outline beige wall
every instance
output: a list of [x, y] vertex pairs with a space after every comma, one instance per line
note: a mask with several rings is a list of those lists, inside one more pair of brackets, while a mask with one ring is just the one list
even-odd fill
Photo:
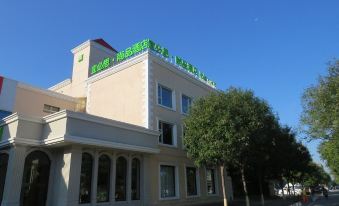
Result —
[[[93, 82], [88, 85], [87, 109], [87, 113], [95, 115], [120, 121], [141, 126], [144, 126], [144, 98], [145, 91], [144, 86], [145, 67], [143, 62], [140, 61], [128, 67], [116, 72], [97, 81]], [[119, 70], [118, 66], [115, 70]]]
[[[16, 98], [13, 112], [17, 112], [21, 114], [32, 116], [40, 117], [45, 116], [50, 114], [43, 111], [44, 107], [44, 104], [46, 104], [60, 108], [60, 110], [65, 109], [69, 110], [74, 111], [76, 106], [76, 102], [68, 100], [67, 99], [71, 98], [55, 93], [53, 97], [53, 92], [50, 91], [44, 92], [39, 89], [33, 89], [29, 87], [18, 86], [16, 92]], [[45, 94], [50, 92], [50, 95]]]
[[[160, 60], [153, 58], [150, 68], [152, 78], [150, 82], [150, 93], [154, 93], [153, 98], [151, 98], [151, 108], [153, 108], [153, 115], [151, 118], [151, 124], [155, 130], [158, 128], [158, 120], [160, 120], [171, 123], [175, 125], [177, 129], [177, 148], [181, 151], [183, 147], [182, 142], [182, 131], [183, 119], [187, 116], [184, 114], [182, 114], [181, 102], [182, 94], [190, 97], [194, 100], [206, 95], [217, 90], [204, 85], [196, 80], [192, 80], [189, 76], [185, 75], [186, 76], [178, 75], [175, 71], [178, 69]], [[157, 85], [160, 84], [170, 89], [174, 92], [175, 96], [175, 105], [174, 109], [169, 109], [159, 105], [157, 101]], [[176, 69], [173, 71], [168, 68]]]

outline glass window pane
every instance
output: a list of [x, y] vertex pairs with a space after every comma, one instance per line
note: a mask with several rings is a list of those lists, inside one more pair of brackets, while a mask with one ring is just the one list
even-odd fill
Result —
[[161, 165], [160, 173], [161, 181], [161, 198], [171, 197], [175, 197], [176, 196], [175, 185], [175, 167], [173, 166], [169, 166]]
[[132, 161], [132, 183], [131, 187], [132, 193], [132, 200], [140, 200], [140, 161], [138, 159], [134, 158]]
[[1, 153], [0, 156], [0, 206], [1, 204], [4, 190], [6, 175], [7, 171], [8, 159], [9, 158], [8, 154], [4, 153]]
[[48, 186], [50, 167], [50, 161], [47, 155], [40, 151], [34, 151], [27, 156], [25, 161], [22, 184], [21, 194], [20, 205], [27, 206], [33, 205], [38, 206], [45, 206], [47, 198], [48, 190]]
[[158, 103], [167, 107], [173, 108], [172, 107], [172, 90], [171, 90], [160, 85], [158, 85]]
[[161, 135], [160, 133], [159, 141], [164, 144], [165, 144], [173, 145], [173, 125], [159, 121], [159, 128]]
[[81, 168], [80, 181], [79, 202], [80, 204], [85, 203], [90, 203], [91, 197], [91, 186], [92, 176], [93, 160], [91, 155], [87, 153], [83, 153], [82, 156]]
[[97, 202], [107, 202], [109, 201], [110, 181], [110, 172], [111, 162], [110, 158], [106, 155], [103, 155], [99, 157], [98, 173], [97, 188]]
[[184, 95], [182, 95], [182, 112], [186, 114], [187, 114], [191, 105], [191, 98]]
[[126, 187], [127, 181], [126, 177], [127, 171], [127, 161], [124, 157], [120, 157], [117, 159], [116, 166], [116, 176], [115, 195], [115, 200], [118, 201], [126, 201]]
[[196, 175], [196, 168], [191, 167], [187, 167], [186, 170], [187, 189], [187, 194], [188, 196], [197, 195], [197, 187], [196, 180], [197, 182]]
[[215, 194], [215, 177], [214, 170], [212, 169], [207, 169], [206, 171], [207, 175], [206, 173], [207, 189], [207, 193], [210, 194]]

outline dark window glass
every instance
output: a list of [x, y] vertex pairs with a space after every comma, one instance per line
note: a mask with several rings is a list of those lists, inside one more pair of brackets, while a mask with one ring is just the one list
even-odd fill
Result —
[[103, 155], [99, 157], [98, 173], [97, 188], [97, 202], [107, 202], [109, 201], [110, 181], [110, 174], [111, 162], [110, 158], [106, 155]]
[[34, 151], [27, 156], [25, 160], [22, 185], [20, 201], [20, 205], [25, 206], [45, 206], [47, 198], [48, 190], [48, 186], [50, 167], [50, 161], [47, 155], [40, 151]]
[[207, 189], [207, 193], [210, 194], [214, 194], [216, 193], [215, 188], [215, 173], [214, 169], [207, 169], [206, 171], [207, 175], [206, 173]]
[[85, 203], [90, 203], [91, 199], [91, 189], [92, 177], [93, 159], [91, 155], [87, 153], [83, 153], [82, 156], [81, 168], [80, 181], [79, 202], [80, 204]]
[[173, 145], [173, 125], [163, 122], [159, 121], [159, 129], [160, 131], [159, 142], [165, 144]]
[[127, 172], [127, 160], [123, 157], [119, 157], [116, 162], [116, 176], [115, 195], [115, 200], [118, 201], [126, 201], [126, 186], [127, 180], [126, 182]]
[[159, 85], [158, 86], [158, 104], [171, 108], [172, 108], [172, 90], [169, 89], [163, 86]]
[[8, 154], [4, 153], [1, 153], [0, 156], [0, 206], [2, 201], [4, 189], [6, 176], [7, 171], [8, 159], [9, 158]]
[[191, 98], [185, 95], [182, 95], [182, 112], [186, 114], [187, 114], [191, 105], [192, 100], [191, 99]]
[[44, 103], [44, 107], [43, 111], [47, 113], [54, 113], [60, 111], [60, 108], [58, 107], [53, 106], [45, 104]]
[[175, 181], [175, 168], [176, 167], [172, 166], [161, 165], [160, 171], [161, 191], [161, 198], [174, 197], [176, 196]]
[[192, 196], [197, 195], [197, 184], [196, 173], [196, 168], [192, 167], [187, 167], [186, 169], [186, 173], [187, 189], [187, 194], [188, 196]]
[[132, 161], [132, 183], [131, 187], [132, 193], [132, 200], [140, 200], [140, 161], [136, 158], [135, 157]]

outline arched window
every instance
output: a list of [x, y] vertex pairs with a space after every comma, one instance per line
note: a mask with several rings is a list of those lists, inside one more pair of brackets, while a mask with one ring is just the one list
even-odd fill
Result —
[[110, 158], [106, 155], [101, 155], [99, 158], [98, 172], [97, 189], [97, 202], [107, 202], [109, 201], [110, 181], [110, 172], [111, 162]]
[[1, 153], [0, 156], [0, 206], [2, 201], [4, 189], [6, 176], [7, 171], [8, 159], [9, 158], [8, 154], [4, 153]]
[[22, 206], [29, 206], [33, 205], [38, 206], [45, 206], [47, 198], [48, 190], [48, 185], [50, 169], [50, 161], [48, 157], [44, 152], [38, 151], [34, 151], [27, 156], [25, 160], [24, 170], [23, 177], [21, 193], [21, 197], [20, 201]]
[[140, 200], [140, 163], [139, 159], [135, 158], [132, 161], [132, 173], [131, 184], [132, 200]]
[[119, 157], [116, 162], [116, 176], [115, 195], [115, 200], [118, 201], [126, 201], [126, 192], [127, 174], [126, 176], [127, 170], [127, 160], [123, 157]]
[[80, 182], [79, 201], [80, 204], [85, 203], [90, 203], [91, 199], [91, 191], [92, 173], [93, 163], [93, 159], [91, 155], [87, 153], [83, 153], [82, 156], [81, 169]]

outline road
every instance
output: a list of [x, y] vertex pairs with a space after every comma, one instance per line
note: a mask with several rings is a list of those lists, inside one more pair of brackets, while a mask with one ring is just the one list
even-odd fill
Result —
[[317, 200], [316, 201], [309, 204], [306, 206], [339, 206], [339, 190], [335, 190], [337, 191], [331, 191], [330, 190], [328, 199], [327, 199], [324, 197], [319, 195]]

